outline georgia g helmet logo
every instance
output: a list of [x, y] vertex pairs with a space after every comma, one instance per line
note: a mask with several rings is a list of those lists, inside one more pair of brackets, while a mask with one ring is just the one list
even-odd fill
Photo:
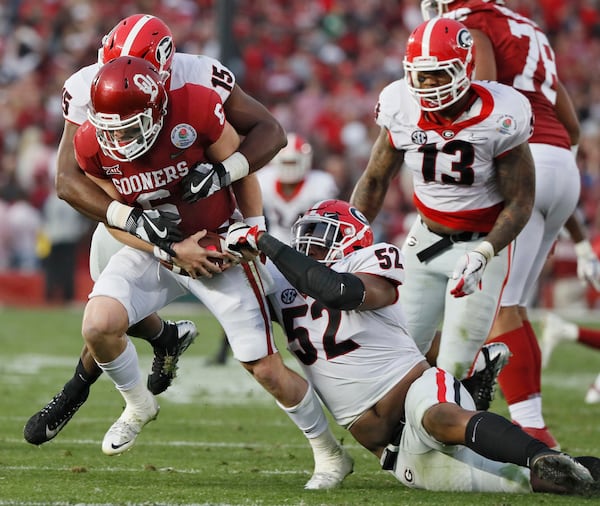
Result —
[[473, 39], [471, 33], [466, 29], [461, 29], [457, 34], [457, 42], [460, 47], [464, 49], [468, 49], [473, 46]]
[[149, 75], [145, 74], [135, 74], [133, 78], [134, 84], [144, 93], [150, 96], [150, 101], [155, 102], [159, 92], [158, 86], [155, 80], [152, 79]]
[[166, 67], [174, 51], [174, 46], [172, 37], [166, 36], [161, 39], [156, 48], [156, 52], [155, 56], [157, 61], [160, 63], [161, 67]]

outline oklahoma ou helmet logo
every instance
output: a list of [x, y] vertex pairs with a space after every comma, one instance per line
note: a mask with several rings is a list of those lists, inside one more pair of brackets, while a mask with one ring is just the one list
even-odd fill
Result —
[[158, 84], [149, 75], [145, 74], [135, 74], [133, 80], [134, 84], [144, 93], [150, 96], [150, 101], [155, 102], [159, 92]]

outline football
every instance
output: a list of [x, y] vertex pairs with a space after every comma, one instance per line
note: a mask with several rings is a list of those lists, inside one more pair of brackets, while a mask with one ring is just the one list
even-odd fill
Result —
[[[198, 244], [205, 249], [214, 251], [223, 252], [226, 248], [224, 239], [216, 233], [208, 231], [205, 236], [198, 240]], [[177, 266], [169, 262], [162, 260], [159, 261], [163, 266], [172, 271], [184, 276], [189, 276], [189, 273]], [[212, 262], [220, 266], [231, 262], [227, 259], [224, 260], [215, 258], [209, 258]]]
[[[220, 236], [216, 233], [208, 231], [206, 235], [198, 241], [198, 244], [205, 249], [215, 251], [222, 252], [226, 249], [225, 240]], [[211, 258], [214, 263], [221, 266], [225, 263], [229, 263], [229, 260], [225, 259], [226, 260]]]

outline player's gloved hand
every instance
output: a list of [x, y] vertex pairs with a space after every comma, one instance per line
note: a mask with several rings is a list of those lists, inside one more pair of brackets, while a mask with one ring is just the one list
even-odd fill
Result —
[[141, 239], [151, 243], [157, 246], [171, 255], [176, 256], [171, 246], [173, 242], [178, 242], [183, 239], [183, 235], [177, 226], [179, 216], [174, 213], [161, 211], [157, 209], [144, 210], [124, 205], [114, 200], [109, 206], [107, 212], [107, 221], [109, 225], [123, 230]]
[[236, 222], [229, 226], [227, 236], [225, 241], [226, 243], [227, 250], [234, 254], [238, 254], [244, 249], [258, 250], [257, 241], [257, 234], [261, 231], [258, 225], [250, 226], [243, 222]]
[[142, 210], [138, 208], [134, 208], [130, 214], [124, 229], [125, 230], [143, 240], [152, 243], [175, 257], [175, 253], [171, 246], [173, 242], [178, 242], [183, 239], [183, 235], [177, 227], [176, 221], [179, 217], [175, 213], [160, 211], [156, 209], [148, 210]]
[[189, 203], [193, 203], [201, 199], [209, 197], [219, 190], [227, 186], [231, 183], [230, 173], [225, 168], [222, 163], [217, 162], [213, 163], [198, 163], [191, 168], [189, 173], [182, 179], [181, 184], [183, 189], [182, 198]]
[[489, 242], [484, 241], [474, 250], [465, 254], [459, 258], [451, 278], [459, 281], [450, 292], [456, 298], [465, 296], [473, 293], [479, 287], [481, 290], [481, 280], [488, 262], [494, 255], [493, 247]]
[[577, 257], [577, 276], [581, 281], [590, 283], [596, 291], [600, 291], [600, 261], [597, 256], [588, 240], [584, 240], [575, 244], [575, 250]]

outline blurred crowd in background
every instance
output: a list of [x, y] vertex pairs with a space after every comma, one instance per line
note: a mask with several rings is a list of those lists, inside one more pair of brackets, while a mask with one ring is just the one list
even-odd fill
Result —
[[[116, 2], [93, 0], [5, 0], [0, 7], [0, 224], [0, 271], [42, 271], [53, 245], [68, 243], [86, 260], [91, 225], [54, 194], [55, 155], [63, 127], [61, 92], [64, 80], [76, 70], [95, 61], [102, 37], [122, 18], [139, 11], [160, 16], [171, 28], [179, 52], [203, 53], [220, 59], [234, 71], [242, 88], [267, 106], [287, 130], [300, 133], [314, 146], [316, 168], [332, 173], [346, 199], [366, 163], [378, 129], [372, 118], [379, 92], [386, 84], [403, 76], [402, 63], [407, 36], [422, 19], [418, 0], [231, 0], [233, 14], [231, 54], [222, 58], [218, 20], [218, 0], [123, 0]], [[600, 0], [506, 0], [506, 6], [535, 20], [547, 34], [556, 52], [559, 74], [571, 94], [583, 126], [578, 159], [583, 184], [580, 209], [588, 225], [591, 239], [600, 244], [600, 49]], [[374, 225], [379, 238], [399, 243], [414, 212], [405, 179], [400, 177], [389, 191], [383, 211]], [[564, 247], [558, 248], [556, 258], [575, 261], [567, 240]], [[560, 268], [549, 264], [548, 271], [555, 279]], [[72, 293], [62, 293], [63, 300], [71, 300]], [[575, 273], [564, 267], [566, 278]], [[54, 297], [49, 287], [47, 297]]]

